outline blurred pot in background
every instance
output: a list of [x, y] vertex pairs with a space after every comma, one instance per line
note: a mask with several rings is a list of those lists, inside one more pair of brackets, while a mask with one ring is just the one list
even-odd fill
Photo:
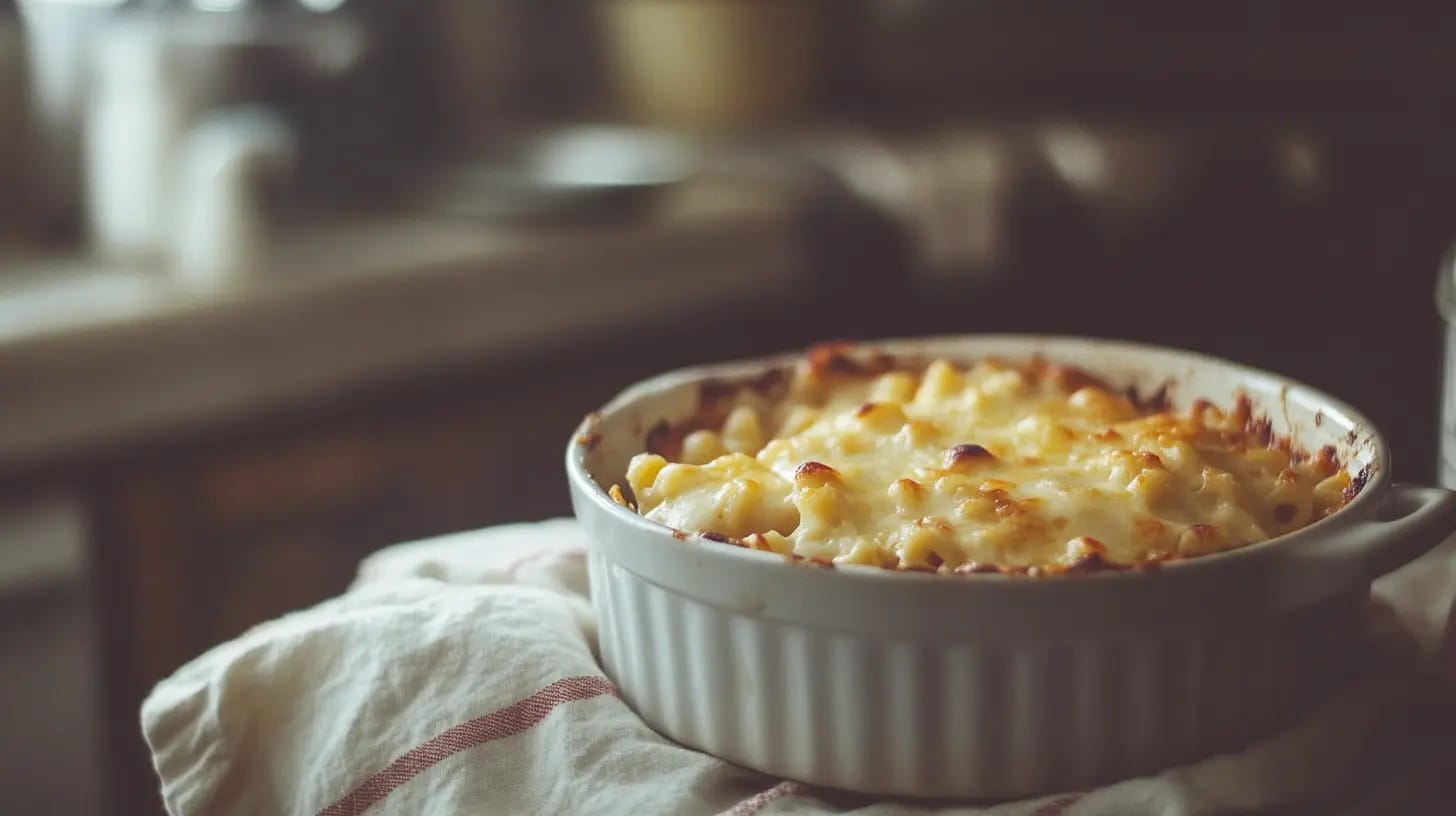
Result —
[[776, 123], [797, 117], [807, 109], [824, 72], [826, 56], [826, 3], [822, 0], [604, 0], [601, 6], [607, 58], [628, 115], [651, 124], [696, 129], [732, 129]]

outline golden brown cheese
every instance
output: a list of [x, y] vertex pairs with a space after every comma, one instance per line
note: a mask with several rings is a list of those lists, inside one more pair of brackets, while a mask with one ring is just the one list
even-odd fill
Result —
[[1134, 402], [1082, 372], [1037, 361], [1017, 367], [988, 359], [966, 369], [940, 359], [919, 371], [859, 367], [815, 358], [796, 370], [776, 399], [753, 387], [717, 395], [705, 416], [713, 425], [661, 434], [653, 451], [634, 456], [626, 475], [640, 513], [667, 526], [818, 561], [914, 569], [1034, 568], [1061, 571], [1113, 565], [1140, 565], [1234, 548], [1298, 529], [1342, 506], [1352, 482], [1328, 449], [1307, 458], [1250, 417], [1246, 401], [1228, 413], [1200, 401], [1185, 416]]

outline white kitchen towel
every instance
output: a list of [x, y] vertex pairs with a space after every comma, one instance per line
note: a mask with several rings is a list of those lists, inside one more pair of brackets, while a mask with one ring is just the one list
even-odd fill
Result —
[[363, 562], [355, 585], [343, 596], [253, 629], [195, 659], [157, 686], [142, 707], [142, 723], [169, 811], [176, 815], [284, 814], [343, 816], [362, 814], [708, 814], [852, 813], [879, 816], [926, 813], [1067, 816], [1263, 812], [1292, 807], [1324, 809], [1369, 756], [1367, 741], [1396, 710], [1430, 693], [1405, 627], [1392, 616], [1372, 616], [1373, 636], [1381, 645], [1366, 674], [1295, 727], [1243, 752], [1090, 791], [980, 807], [876, 800], [779, 781], [674, 744], [653, 732], [621, 701], [597, 662], [593, 613], [586, 595], [585, 544], [573, 521], [556, 521], [496, 528], [386, 549]]

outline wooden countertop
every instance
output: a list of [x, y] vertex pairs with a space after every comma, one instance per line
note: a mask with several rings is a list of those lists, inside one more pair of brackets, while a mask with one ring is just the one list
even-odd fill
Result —
[[226, 288], [188, 289], [158, 270], [65, 258], [7, 264], [0, 286], [0, 394], [6, 421], [0, 424], [0, 474], [84, 455], [91, 449], [159, 437], [182, 429], [292, 406], [449, 363], [488, 363], [564, 349], [674, 317], [779, 297], [797, 288], [805, 274], [792, 197], [770, 188], [703, 179], [678, 191], [642, 218], [611, 225], [515, 228], [455, 218], [402, 216], [320, 227], [278, 248], [272, 270]]

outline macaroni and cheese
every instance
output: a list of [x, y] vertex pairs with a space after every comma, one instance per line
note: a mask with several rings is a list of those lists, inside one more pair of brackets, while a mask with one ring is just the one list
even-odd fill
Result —
[[646, 517], [675, 529], [804, 559], [920, 570], [1051, 572], [1137, 566], [1235, 548], [1301, 528], [1341, 507], [1359, 489], [1328, 448], [1307, 456], [1252, 415], [1247, 399], [1226, 410], [1201, 401], [1176, 415], [1161, 402], [1118, 392], [1083, 372], [1037, 360], [1017, 365], [989, 359], [965, 367], [942, 359], [912, 370], [887, 359], [856, 361], [840, 350], [827, 347], [781, 377], [741, 386], [706, 389], [698, 417], [680, 427], [658, 427], [625, 473], [631, 497], [614, 488], [613, 495]]

